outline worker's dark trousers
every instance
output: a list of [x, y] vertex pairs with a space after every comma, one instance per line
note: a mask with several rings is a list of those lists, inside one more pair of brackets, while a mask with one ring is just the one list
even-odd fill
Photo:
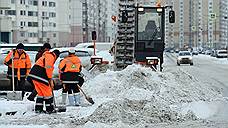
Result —
[[29, 96], [26, 98], [31, 101], [36, 101], [34, 100], [37, 95], [37, 90], [36, 92], [35, 87], [33, 83], [31, 78], [29, 77], [27, 77], [27, 80], [31, 85], [33, 89], [33, 90]]
[[77, 86], [77, 84], [65, 84], [65, 88], [63, 88], [62, 93], [67, 93], [68, 91], [68, 94], [79, 93], [80, 91]]
[[43, 104], [44, 98], [39, 96], [38, 96], [36, 100], [35, 108], [35, 112], [39, 113], [43, 112]]
[[53, 97], [51, 97], [47, 99], [44, 99], [46, 108], [46, 110], [48, 113], [52, 113], [54, 110]]

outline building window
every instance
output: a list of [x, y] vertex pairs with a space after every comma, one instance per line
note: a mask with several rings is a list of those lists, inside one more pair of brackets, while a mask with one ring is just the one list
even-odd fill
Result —
[[20, 35], [21, 37], [25, 37], [25, 32], [24, 31], [20, 31]]
[[29, 33], [29, 37], [38, 37], [38, 33]]
[[49, 15], [49, 17], [56, 17], [56, 13], [54, 12], [50, 12]]
[[48, 17], [47, 13], [48, 14], [49, 13], [45, 12], [42, 12], [42, 16], [44, 17]]
[[23, 26], [23, 22], [21, 20], [20, 25], [21, 26]]
[[11, 0], [11, 3], [14, 4], [15, 2], [15, 0]]
[[20, 0], [20, 4], [25, 4], [25, 0]]
[[26, 11], [22, 10], [20, 11], [20, 15], [26, 15]]
[[3, 10], [0, 10], [0, 14], [3, 14]]
[[28, 11], [28, 16], [38, 16], [38, 12], [32, 11]]
[[36, 5], [38, 5], [38, 1], [36, 0], [29, 0], [28, 3], [30, 5], [38, 6]]
[[34, 6], [37, 6], [38, 5], [38, 1], [36, 0], [34, 0], [33, 3]]
[[26, 22], [25, 21], [21, 21], [20, 24], [21, 27], [26, 26]]
[[56, 33], [53, 33], [53, 37], [56, 37]]
[[5, 14], [8, 15], [16, 15], [16, 10], [5, 10]]
[[38, 22], [28, 22], [28, 27], [38, 27]]
[[42, 36], [45, 37], [47, 37], [47, 32], [42, 32]]
[[56, 3], [54, 2], [49, 2], [49, 7], [55, 7], [56, 5]]
[[47, 6], [47, 1], [42, 1], [42, 6]]

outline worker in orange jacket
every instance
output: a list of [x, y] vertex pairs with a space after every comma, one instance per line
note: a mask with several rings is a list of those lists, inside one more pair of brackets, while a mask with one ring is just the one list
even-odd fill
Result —
[[[54, 84], [52, 78], [52, 76], [54, 68], [54, 64], [58, 57], [60, 53], [60, 51], [58, 50], [54, 50], [53, 52], [47, 51], [43, 53], [42, 57], [41, 57], [37, 60], [35, 64], [32, 68], [28, 76], [32, 81], [38, 94], [36, 101], [35, 108], [35, 112], [38, 113], [46, 112], [50, 114], [56, 112], [54, 108], [53, 101], [53, 97], [54, 99], [52, 92], [53, 92]], [[43, 110], [43, 101], [45, 101], [45, 103], [46, 111]]]
[[[12, 74], [12, 67], [14, 70], [14, 78], [15, 90], [19, 90], [22, 91], [22, 99], [23, 99], [25, 92], [25, 79], [29, 72], [31, 67], [31, 63], [29, 55], [24, 51], [24, 45], [21, 43], [19, 43], [16, 47], [16, 48], [9, 52], [4, 61], [4, 64], [8, 66], [8, 68], [7, 75], [9, 79], [10, 77], [11, 84], [11, 88], [13, 83]], [[13, 61], [13, 66], [12, 64]]]
[[67, 57], [60, 61], [59, 65], [60, 79], [61, 80], [63, 85], [62, 98], [62, 104], [66, 105], [64, 104], [66, 104], [67, 91], [68, 93], [69, 105], [72, 106], [78, 106], [81, 104], [80, 97], [80, 91], [77, 86], [77, 84], [81, 87], [84, 82], [84, 80], [80, 72], [82, 68], [80, 59], [75, 55], [75, 51], [74, 49], [70, 49], [69, 51], [69, 55]]
[[[42, 47], [40, 49], [36, 55], [35, 59], [35, 63], [41, 56], [42, 58], [42, 56], [45, 51], [49, 51], [51, 49], [51, 45], [48, 43], [44, 43]], [[32, 85], [33, 89], [32, 93], [26, 98], [31, 101], [35, 101], [35, 96], [36, 98], [37, 93], [33, 84], [32, 80], [31, 80], [27, 78], [27, 81]]]

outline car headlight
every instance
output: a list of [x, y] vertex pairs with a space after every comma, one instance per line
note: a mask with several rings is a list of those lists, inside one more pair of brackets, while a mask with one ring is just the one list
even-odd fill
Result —
[[178, 60], [181, 60], [181, 58], [178, 58]]
[[192, 60], [192, 57], [189, 57], [190, 60]]

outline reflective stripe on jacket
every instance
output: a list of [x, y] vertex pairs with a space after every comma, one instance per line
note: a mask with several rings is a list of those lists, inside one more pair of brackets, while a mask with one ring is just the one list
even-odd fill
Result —
[[49, 84], [48, 81], [52, 78], [52, 74], [54, 69], [54, 65], [56, 58], [55, 54], [51, 52], [47, 51], [43, 54], [43, 56], [38, 59], [35, 64], [32, 68], [30, 72], [29, 77], [31, 77], [31, 79], [33, 79], [48, 85]]

